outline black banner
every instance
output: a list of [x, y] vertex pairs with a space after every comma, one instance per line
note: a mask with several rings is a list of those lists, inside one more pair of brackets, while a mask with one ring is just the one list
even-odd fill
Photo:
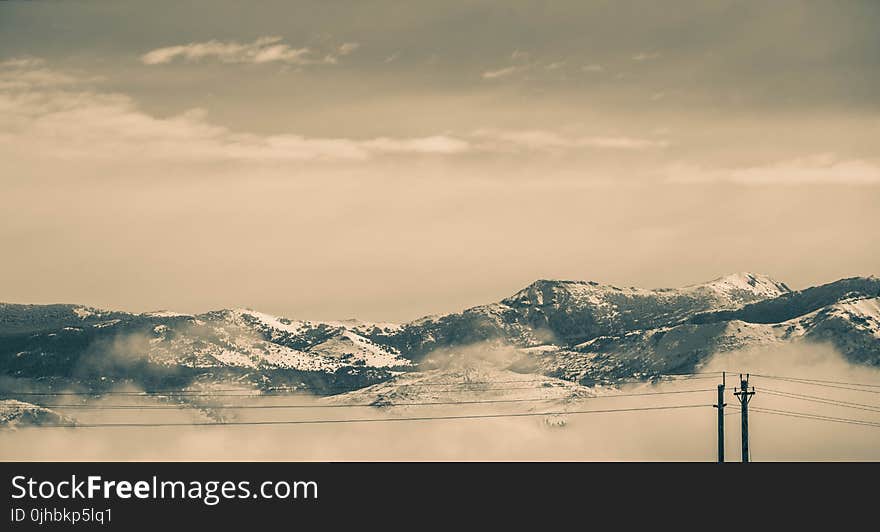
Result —
[[849, 517], [856, 509], [870, 510], [873, 490], [865, 489], [880, 471], [876, 465], [852, 464], [726, 464], [498, 463], [6, 463], [1, 465], [6, 529], [139, 530], [181, 529], [190, 526], [222, 528], [264, 526], [340, 528], [362, 526], [411, 529], [443, 523], [453, 525], [478, 519], [489, 524], [522, 523], [524, 519], [572, 524], [603, 521], [650, 524], [663, 516], [680, 524], [718, 515], [729, 522], [736, 512], [770, 512], [791, 519], [816, 517], [816, 512], [845, 508]]

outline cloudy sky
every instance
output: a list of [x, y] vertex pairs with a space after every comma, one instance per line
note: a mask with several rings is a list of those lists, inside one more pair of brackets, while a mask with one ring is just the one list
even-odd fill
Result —
[[138, 311], [160, 309], [196, 311], [241, 305], [292, 317], [405, 320], [500, 299], [538, 278], [569, 278], [648, 287], [679, 286], [742, 270], [767, 273], [796, 287], [880, 272], [880, 4], [872, 0], [835, 2], [622, 1], [518, 2], [263, 1], [257, 4], [227, 1], [65, 1], [0, 1], [0, 250], [0, 302], [73, 302]]

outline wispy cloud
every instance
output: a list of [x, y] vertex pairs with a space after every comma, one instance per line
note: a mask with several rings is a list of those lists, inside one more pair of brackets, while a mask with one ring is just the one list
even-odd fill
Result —
[[515, 77], [531, 79], [540, 79], [550, 75], [555, 79], [565, 75], [564, 73], [568, 68], [568, 62], [563, 59], [548, 59], [540, 60], [528, 52], [520, 50], [514, 50], [510, 55], [506, 65], [496, 67], [482, 72], [481, 77], [485, 80], [496, 80]]
[[283, 38], [279, 36], [266, 36], [249, 43], [241, 43], [234, 41], [225, 42], [214, 40], [160, 48], [148, 52], [141, 56], [141, 60], [144, 64], [153, 65], [165, 64], [178, 60], [193, 62], [212, 59], [224, 63], [244, 63], [259, 64], [277, 62], [298, 65], [321, 64], [335, 64], [340, 57], [351, 54], [360, 46], [356, 43], [347, 42], [330, 49], [317, 49], [309, 47], [293, 47], [283, 42]]
[[232, 162], [256, 165], [278, 165], [301, 162], [343, 162], [395, 156], [422, 156], [449, 157], [464, 154], [496, 154], [575, 151], [585, 149], [637, 150], [664, 148], [666, 141], [625, 136], [584, 135], [542, 130], [485, 129], [456, 134], [447, 132], [413, 137], [374, 136], [369, 138], [315, 137], [296, 133], [262, 134], [238, 131], [211, 121], [206, 110], [194, 109], [169, 117], [159, 117], [146, 112], [127, 94], [102, 91], [94, 78], [84, 79], [30, 62], [7, 62], [0, 71], [0, 160], [4, 155], [130, 165], [161, 163], [217, 165]]
[[347, 55], [353, 52], [359, 48], [361, 44], [352, 42], [348, 42], [340, 45], [337, 49], [338, 55]]
[[1, 61], [0, 62], [0, 67], [5, 68], [35, 68], [43, 65], [45, 63], [42, 59], [30, 56], [22, 56], [20, 57], [15, 57]]
[[521, 149], [536, 150], [565, 150], [582, 148], [605, 149], [636, 150], [664, 148], [669, 145], [667, 141], [625, 136], [605, 136], [565, 135], [556, 132], [543, 130], [489, 130], [476, 131], [475, 135], [501, 150]]
[[831, 153], [823, 153], [766, 164], [734, 168], [709, 168], [683, 163], [672, 165], [666, 171], [667, 182], [696, 184], [725, 182], [746, 185], [793, 185], [826, 184], [849, 185], [880, 185], [880, 163], [860, 159], [842, 159]]
[[300, 161], [356, 161], [384, 155], [446, 155], [460, 153], [472, 148], [467, 140], [442, 134], [422, 137], [329, 138], [313, 137], [292, 133], [265, 135], [236, 131], [210, 122], [204, 110], [196, 109], [171, 117], [156, 117], [144, 111], [126, 94], [104, 92], [76, 82], [77, 78], [45, 69], [32, 70], [8, 67], [0, 70], [0, 138], [11, 153], [76, 160], [113, 159], [133, 164], [138, 161], [167, 161], [211, 164], [232, 161], [270, 164]]
[[525, 70], [529, 68], [528, 66], [510, 66], [506, 67], [485, 71], [481, 74], [483, 79], [490, 80], [498, 79], [507, 77]]
[[657, 52], [641, 52], [632, 56], [631, 59], [639, 62], [651, 60], [659, 58], [661, 54]]
[[45, 87], [78, 84], [85, 80], [71, 75], [52, 70], [45, 67], [45, 62], [39, 58], [26, 56], [8, 59], [0, 62], [0, 90], [26, 89], [32, 87]]

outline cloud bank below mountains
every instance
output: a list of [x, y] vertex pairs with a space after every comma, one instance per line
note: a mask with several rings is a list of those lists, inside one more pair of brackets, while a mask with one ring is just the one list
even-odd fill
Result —
[[[684, 380], [657, 384], [635, 384], [621, 389], [625, 393], [682, 392], [706, 388], [697, 394], [638, 397], [611, 397], [546, 407], [534, 411], [623, 409], [688, 404], [705, 405], [695, 409], [516, 418], [445, 420], [391, 423], [358, 423], [256, 427], [236, 426], [105, 429], [23, 429], [0, 434], [0, 452], [20, 460], [462, 460], [584, 460], [715, 461], [716, 452], [715, 380], [707, 384]], [[751, 404], [750, 440], [752, 461], [810, 460], [877, 460], [880, 456], [880, 431], [875, 427], [792, 418], [759, 411], [781, 409], [831, 416], [869, 418], [872, 414], [832, 405], [819, 405], [768, 393], [777, 389], [864, 402], [867, 392], [823, 389], [753, 376], [759, 374], [877, 383], [878, 370], [848, 363], [835, 350], [821, 344], [719, 354], [705, 369], [727, 372], [727, 417], [725, 434], [727, 461], [740, 461], [739, 406], [732, 394], [740, 370], [754, 373], [750, 383], [758, 389]], [[266, 421], [369, 419], [523, 412], [523, 405], [453, 405], [362, 409], [358, 414], [342, 408], [239, 410], [234, 421]], [[192, 408], [175, 410], [144, 410], [138, 415], [141, 422], [181, 423], [217, 421]], [[123, 423], [131, 420], [131, 411], [75, 411], [85, 423]], [[259, 398], [263, 405], [290, 403], [290, 398]], [[133, 404], [151, 405], [146, 398], [132, 397]], [[90, 404], [99, 406], [105, 401], [97, 399]]]

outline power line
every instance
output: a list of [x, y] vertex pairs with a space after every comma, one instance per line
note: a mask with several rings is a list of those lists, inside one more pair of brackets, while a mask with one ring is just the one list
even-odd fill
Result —
[[114, 428], [198, 426], [236, 426], [330, 424], [382, 422], [395, 422], [478, 419], [573, 415], [646, 411], [700, 408], [713, 406], [708, 404], [691, 404], [670, 406], [596, 410], [574, 411], [529, 412], [521, 413], [491, 414], [442, 416], [430, 416], [395, 418], [342, 419], [336, 420], [326, 419], [304, 420], [260, 421], [226, 422], [161, 423], [110, 423], [37, 425], [33, 427], [42, 429], [51, 428]]
[[[268, 396], [260, 390], [236, 389], [219, 389], [211, 391], [201, 390], [167, 390], [128, 391], [72, 392], [16, 392], [12, 391], [0, 392], [0, 395], [17, 396], [90, 396], [115, 395], [134, 396], [164, 395], [194, 397], [272, 397], [283, 389], [270, 389]], [[484, 390], [473, 391], [502, 391], [528, 389], [538, 389], [554, 387], [589, 387], [573, 381], [560, 380], [519, 380], [497, 381], [470, 381], [443, 383], [415, 383], [397, 385], [398, 389], [408, 389], [437, 386], [460, 386], [465, 387], [490, 385], [510, 383], [526, 383], [539, 384], [543, 386], [503, 387], [491, 387]], [[707, 374], [668, 374], [661, 376], [684, 376], [683, 380], [696, 380], [710, 378], [714, 379], [718, 376]], [[297, 390], [279, 395], [316, 395], [319, 391], [333, 388], [324, 387], [313, 390]], [[648, 380], [622, 379], [614, 384], [619, 385], [630, 383], [648, 383]], [[458, 389], [451, 390], [436, 390], [432, 393], [453, 393], [462, 391]], [[340, 388], [352, 392], [360, 391], [365, 388]], [[373, 385], [384, 384], [392, 381], [384, 381]], [[226, 392], [237, 392], [233, 394], [226, 394]]]
[[[308, 396], [314, 396], [318, 394], [305, 391], [296, 391], [285, 393], [274, 393], [264, 394], [259, 390], [228, 390], [242, 393], [229, 394], [200, 391], [159, 392], [155, 391], [137, 392], [53, 392], [22, 394], [9, 393], [5, 395], [61, 396], [87, 396], [120, 395], [134, 397], [165, 396], [188, 397], [240, 397], [267, 398], [303, 395]], [[566, 386], [555, 384], [551, 386], [531, 386], [487, 388], [479, 390], [462, 389], [432, 390], [431, 393], [456, 393], [472, 391], [501, 391], [557, 388], [579, 388], [579, 385]], [[414, 389], [420, 389], [422, 385], [402, 385], [397, 388]], [[351, 389], [350, 392], [357, 392], [364, 389]], [[470, 386], [466, 383], [455, 383], [459, 385]], [[546, 381], [533, 381], [537, 382], [548, 382]]]
[[833, 422], [844, 423], [880, 428], [880, 423], [870, 421], [848, 418], [844, 418], [828, 416], [824, 416], [815, 414], [782, 410], [770, 409], [755, 407], [754, 410], [763, 413], [799, 418]]
[[813, 379], [797, 377], [764, 375], [760, 374], [751, 374], [754, 376], [775, 379], [780, 379], [801, 381], [808, 382], [830, 384], [835, 384], [855, 386], [872, 387], [880, 388], [880, 384], [857, 383], [841, 381], [827, 380]]
[[[283, 393], [279, 390], [274, 390], [267, 394], [259, 390], [217, 390], [221, 393], [198, 391], [170, 391], [122, 392], [0, 392], [0, 396], [16, 397], [23, 396], [49, 397], [54, 396], [72, 396], [95, 397], [107, 395], [117, 395], [135, 397], [165, 396], [188, 397], [261, 397], [265, 398], [304, 395], [302, 396], [320, 396], [320, 390], [309, 391], [299, 390]], [[469, 383], [458, 383], [445, 386], [461, 386], [457, 389], [451, 389], [429, 390], [432, 393], [482, 392], [539, 389], [564, 388], [577, 389], [582, 388], [589, 389], [593, 387], [572, 383], [553, 383], [541, 386], [495, 387], [486, 387], [478, 389], [472, 389], [476, 386]], [[395, 389], [418, 390], [427, 388], [427, 386], [417, 385], [400, 385]], [[366, 388], [347, 389], [352, 393], [361, 391]], [[535, 383], [546, 384], [548, 381], [534, 381]], [[240, 392], [238, 393], [222, 393], [224, 392]]]
[[[467, 381], [424, 383], [417, 382], [410, 384], [403, 384], [400, 386], [436, 386], [455, 385], [472, 384], [476, 385], [504, 383], [534, 383], [563, 382], [569, 384], [583, 385], [576, 381], [559, 378], [549, 377], [545, 379], [483, 381]], [[614, 384], [630, 382], [646, 382], [651, 379], [673, 377], [684, 377], [680, 380], [715, 378], [722, 372], [710, 372], [708, 373], [666, 373], [655, 375], [639, 377], [630, 377], [617, 379]], [[393, 383], [391, 380], [376, 384]]]
[[[843, 386], [832, 384], [828, 384], [820, 382], [814, 382], [791, 378], [767, 376], [760, 376], [758, 377], [771, 379], [783, 382], [787, 382], [828, 388], [839, 389], [869, 393], [880, 394], [880, 389], [876, 390], [867, 389], [848, 386]], [[862, 385], [854, 385], [858, 387]]]
[[696, 393], [715, 391], [711, 389], [701, 389], [697, 390], [683, 390], [637, 393], [603, 395], [587, 397], [525, 398], [486, 400], [436, 402], [420, 402], [388, 403], [376, 402], [364, 404], [295, 404], [273, 405], [200, 405], [196, 404], [186, 405], [113, 405], [63, 404], [43, 404], [38, 406], [49, 408], [66, 408], [96, 410], [180, 410], [190, 408], [223, 409], [284, 409], [307, 408], [350, 408], [373, 407], [416, 406], [441, 405], [457, 405], [540, 402], [559, 400], [564, 400], [575, 402], [598, 399]]
[[[263, 393], [259, 390], [231, 389], [221, 389], [215, 391], [219, 393], [191, 390], [161, 390], [139, 391], [106, 391], [84, 392], [28, 392], [8, 391], [0, 392], [0, 395], [13, 396], [92, 396], [115, 395], [131, 396], [168, 395], [193, 396], [211, 396], [246, 397]], [[235, 395], [223, 395], [224, 392], [241, 392]], [[294, 395], [297, 393], [287, 394]]]
[[836, 399], [781, 391], [762, 388], [760, 389], [767, 394], [817, 403], [844, 407], [875, 412], [880, 412], [880, 405], [874, 405], [837, 400]]
[[[264, 399], [276, 397], [307, 396], [314, 397], [318, 394], [302, 392], [279, 394], [240, 393], [235, 394], [209, 393], [200, 392], [179, 394], [173, 393], [162, 393], [156, 394], [140, 393], [122, 394], [129, 397], [175, 397], [179, 398], [200, 397], [234, 397]], [[452, 389], [430, 389], [429, 393], [439, 394], [446, 393], [487, 392], [522, 390], [544, 390], [554, 388], [579, 389], [588, 387], [576, 386], [532, 386], [504, 387], [473, 389], [466, 388]], [[104, 394], [78, 393], [62, 393], [54, 394], [47, 393], [34, 395], [45, 397], [52, 396], [65, 396], [70, 395], [96, 397]], [[408, 386], [405, 390], [418, 390], [423, 389], [415, 386]], [[351, 390], [357, 392], [362, 390]]]

